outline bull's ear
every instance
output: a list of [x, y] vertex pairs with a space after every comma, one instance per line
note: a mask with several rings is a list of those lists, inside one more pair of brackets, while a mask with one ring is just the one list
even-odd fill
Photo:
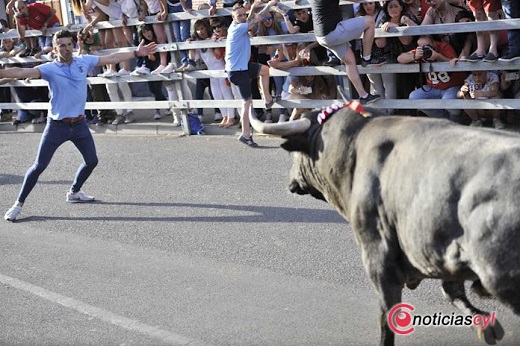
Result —
[[309, 141], [307, 136], [301, 135], [294, 135], [290, 136], [284, 137], [286, 140], [285, 142], [281, 144], [281, 147], [287, 151], [292, 152], [296, 151], [301, 152], [303, 152], [309, 154]]

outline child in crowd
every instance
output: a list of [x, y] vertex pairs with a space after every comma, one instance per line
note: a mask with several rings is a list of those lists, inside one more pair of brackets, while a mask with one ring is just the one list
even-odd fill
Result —
[[[495, 72], [489, 71], [473, 71], [465, 80], [457, 94], [458, 98], [469, 99], [486, 99], [501, 98], [499, 76]], [[468, 109], [463, 110], [472, 120], [470, 126], [477, 127], [482, 127], [482, 118], [491, 115], [493, 119], [493, 124], [496, 129], [504, 129], [505, 126], [500, 119], [500, 110]]]
[[[147, 75], [160, 66], [160, 53], [155, 53], [148, 56], [138, 58], [136, 68], [132, 73], [132, 75]], [[144, 24], [139, 27], [138, 32], [139, 41], [144, 40], [146, 44], [156, 41], [155, 31], [153, 30], [153, 26], [149, 24]], [[159, 81], [149, 81], [148, 84], [150, 90], [154, 96], [156, 101], [162, 101], [167, 100], [162, 91], [163, 82]], [[159, 109], [155, 109], [154, 120], [161, 119], [161, 114]]]

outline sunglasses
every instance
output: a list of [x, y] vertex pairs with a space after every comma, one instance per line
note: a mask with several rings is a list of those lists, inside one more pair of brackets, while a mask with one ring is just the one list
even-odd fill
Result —
[[219, 29], [223, 27], [223, 24], [219, 24], [219, 25], [212, 26], [213, 31], [214, 30]]
[[266, 17], [261, 20], [264, 22], [272, 21], [273, 18], [271, 17]]

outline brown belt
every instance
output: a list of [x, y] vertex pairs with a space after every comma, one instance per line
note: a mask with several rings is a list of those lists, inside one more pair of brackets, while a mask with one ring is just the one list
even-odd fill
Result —
[[72, 124], [76, 123], [81, 120], [85, 118], [85, 116], [83, 115], [79, 115], [79, 116], [72, 118], [66, 118], [59, 120], [57, 120], [55, 121], [60, 122], [68, 124]]

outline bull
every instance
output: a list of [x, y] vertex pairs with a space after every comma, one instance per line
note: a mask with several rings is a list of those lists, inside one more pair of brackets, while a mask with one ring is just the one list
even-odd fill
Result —
[[[367, 116], [367, 111], [343, 107], [336, 111], [312, 112], [293, 122], [277, 124], [262, 124], [251, 111], [251, 125], [258, 132], [283, 136], [286, 140], [281, 146], [293, 154], [289, 188], [292, 193], [309, 194], [332, 205], [350, 224], [361, 252], [364, 267], [377, 293], [380, 304], [381, 345], [394, 345], [395, 335], [390, 327], [392, 322], [391, 309], [401, 302], [403, 287], [415, 289], [424, 278], [440, 279], [445, 297], [466, 316], [490, 314], [474, 307], [467, 299], [464, 282], [470, 280], [476, 293], [497, 299], [520, 316], [520, 136], [509, 132], [464, 127], [445, 120], [397, 116]], [[476, 328], [478, 338], [492, 345], [505, 334], [497, 320], [493, 326]]]

